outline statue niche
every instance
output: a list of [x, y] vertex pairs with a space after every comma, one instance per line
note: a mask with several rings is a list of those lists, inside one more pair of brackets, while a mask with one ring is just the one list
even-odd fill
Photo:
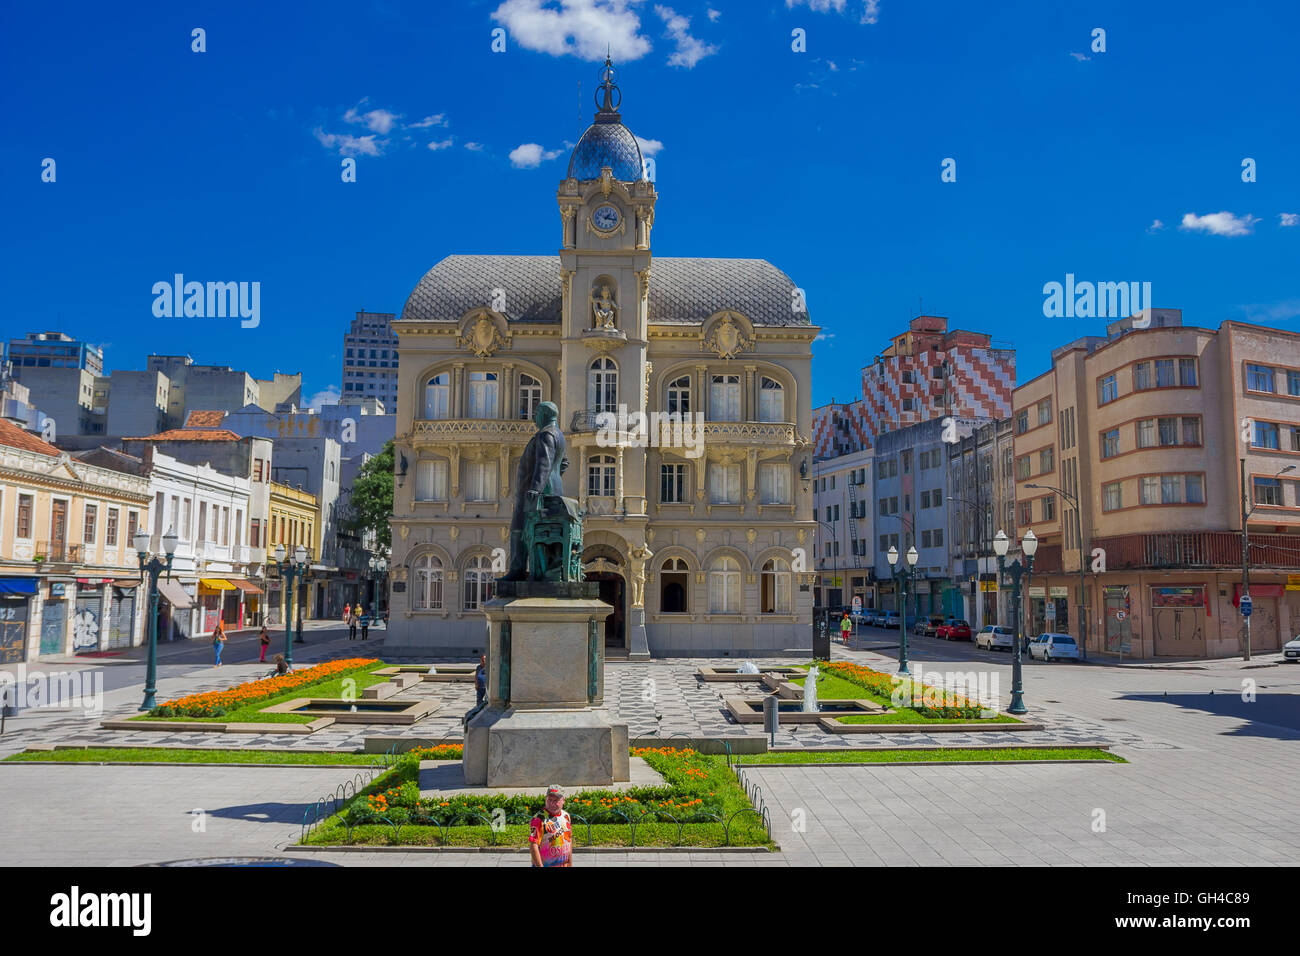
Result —
[[589, 300], [593, 322], [593, 329], [605, 331], [615, 331], [617, 327], [617, 314], [619, 307], [607, 282], [601, 282], [598, 287], [594, 287], [589, 296]]

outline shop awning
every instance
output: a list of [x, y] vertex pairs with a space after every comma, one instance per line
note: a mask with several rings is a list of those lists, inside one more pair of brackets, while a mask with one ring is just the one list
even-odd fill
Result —
[[235, 586], [228, 581], [223, 579], [200, 579], [200, 586], [212, 590], [219, 591], [236, 590]]
[[21, 594], [34, 595], [38, 590], [38, 581], [37, 577], [0, 576], [0, 594], [23, 595]]
[[169, 602], [174, 609], [185, 609], [193, 607], [193, 600], [184, 590], [179, 582], [160, 578], [157, 584], [159, 594]]
[[254, 595], [259, 595], [263, 593], [262, 589], [251, 582], [244, 579], [232, 578], [229, 582], [245, 594]]

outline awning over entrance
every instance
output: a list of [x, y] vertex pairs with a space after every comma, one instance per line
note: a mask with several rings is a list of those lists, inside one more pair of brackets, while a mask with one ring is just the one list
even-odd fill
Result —
[[219, 591], [236, 590], [235, 586], [228, 581], [221, 579], [200, 579], [200, 586], [215, 591]]
[[241, 591], [249, 595], [259, 595], [263, 593], [262, 589], [251, 582], [244, 579], [232, 578], [229, 582]]
[[38, 587], [38, 579], [34, 577], [20, 577], [14, 576], [10, 577], [0, 576], [0, 594], [17, 595], [33, 595], [37, 593]]
[[157, 585], [159, 593], [176, 609], [187, 609], [193, 607], [193, 600], [184, 590], [179, 582], [159, 578]]

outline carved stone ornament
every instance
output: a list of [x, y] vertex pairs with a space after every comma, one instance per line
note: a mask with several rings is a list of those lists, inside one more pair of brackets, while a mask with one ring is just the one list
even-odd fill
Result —
[[408, 538], [410, 531], [409, 525], [403, 524], [399, 529], [400, 538], [404, 541]]
[[601, 285], [599, 292], [599, 296], [593, 288], [589, 299], [595, 328], [606, 330], [614, 330], [616, 326], [617, 314], [619, 307], [612, 294], [608, 285]]
[[715, 352], [720, 358], [729, 359], [743, 351], [752, 349], [754, 343], [746, 335], [744, 331], [731, 316], [727, 315], [714, 325], [701, 344], [701, 349]]
[[457, 340], [458, 347], [465, 348], [481, 358], [489, 357], [498, 349], [509, 348], [509, 340], [501, 335], [500, 331], [491, 318], [486, 315], [481, 314], [467, 325], [464, 332]]

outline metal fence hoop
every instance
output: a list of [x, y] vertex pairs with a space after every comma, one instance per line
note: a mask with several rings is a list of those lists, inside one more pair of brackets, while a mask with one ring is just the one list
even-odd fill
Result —
[[571, 823], [575, 819], [580, 820], [586, 828], [587, 832], [587, 845], [588, 847], [592, 846], [591, 825], [589, 821], [583, 816], [579, 814], [569, 813]]
[[[757, 810], [751, 807], [742, 808], [734, 812], [727, 820], [724, 838], [724, 845], [730, 846], [730, 829], [736, 817], [742, 814], [750, 813], [759, 817], [761, 823], [763, 820], [762, 814]], [[770, 831], [768, 835], [770, 839]]]
[[632, 820], [626, 813], [616, 808], [610, 808], [609, 812], [617, 814], [627, 821], [631, 829], [631, 843], [630, 848], [635, 848], [636, 830], [637, 822]]

